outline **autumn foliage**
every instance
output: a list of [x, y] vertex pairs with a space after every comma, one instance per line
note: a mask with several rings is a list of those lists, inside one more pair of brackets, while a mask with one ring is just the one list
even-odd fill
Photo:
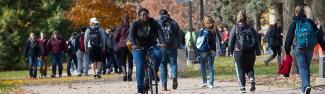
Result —
[[89, 24], [89, 19], [93, 17], [97, 17], [101, 25], [106, 28], [113, 26], [116, 26], [122, 22], [122, 17], [124, 14], [128, 14], [131, 20], [136, 18], [136, 6], [132, 4], [127, 3], [120, 6], [112, 0], [74, 0], [73, 4], [71, 8], [71, 9], [66, 12], [65, 17], [72, 22], [71, 26], [76, 28], [80, 26], [88, 26]]

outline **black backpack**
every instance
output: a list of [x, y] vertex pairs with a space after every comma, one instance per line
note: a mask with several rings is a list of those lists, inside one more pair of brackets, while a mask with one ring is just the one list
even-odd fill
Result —
[[253, 34], [255, 33], [252, 29], [251, 27], [247, 26], [236, 26], [236, 33], [237, 43], [236, 41], [237, 47], [238, 49], [243, 52], [254, 52], [256, 48], [255, 45], [257, 42], [257, 40], [255, 39], [258, 39], [254, 37], [257, 37]]
[[169, 43], [173, 41], [173, 38], [175, 38], [175, 33], [174, 35], [175, 32], [173, 30], [173, 25], [171, 21], [163, 21], [162, 24], [162, 28], [165, 40], [165, 42]]
[[90, 27], [89, 30], [90, 28], [89, 39], [91, 47], [99, 47], [100, 45], [100, 39], [99, 28], [91, 29]]

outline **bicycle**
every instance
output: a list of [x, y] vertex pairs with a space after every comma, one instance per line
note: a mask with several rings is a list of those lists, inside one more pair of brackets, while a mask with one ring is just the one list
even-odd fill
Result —
[[150, 55], [150, 50], [154, 48], [156, 46], [151, 46], [153, 47], [145, 48], [138, 49], [136, 50], [141, 50], [146, 51], [146, 53], [144, 57], [145, 66], [144, 69], [145, 73], [144, 82], [144, 92], [145, 94], [149, 94], [149, 89], [151, 94], [158, 94], [158, 84], [156, 72], [153, 64], [151, 59], [152, 57]]

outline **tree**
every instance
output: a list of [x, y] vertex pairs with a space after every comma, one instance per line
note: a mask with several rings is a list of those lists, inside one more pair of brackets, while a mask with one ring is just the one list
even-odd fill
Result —
[[70, 0], [13, 0], [2, 0], [0, 3], [0, 46], [0, 70], [13, 69], [17, 69], [22, 68], [23, 56], [24, 51], [23, 50], [23, 46], [28, 36], [28, 33], [33, 32], [38, 33], [41, 31], [50, 32], [54, 32], [52, 31], [57, 30], [62, 33], [62, 31], [67, 31], [66, 27], [69, 23], [64, 19], [63, 13], [64, 9], [68, 8]]
[[[129, 15], [131, 20], [135, 19], [136, 17], [136, 6], [132, 4], [128, 3], [123, 3], [122, 0], [74, 0], [72, 7], [72, 8], [67, 11], [65, 16], [68, 20], [72, 22], [72, 27], [77, 28], [81, 26], [88, 26], [89, 24], [89, 19], [93, 17], [99, 18], [98, 19], [101, 25], [105, 28], [107, 28], [111, 26], [115, 26], [119, 25], [122, 21], [122, 17], [125, 13]], [[119, 4], [122, 3], [124, 4]]]

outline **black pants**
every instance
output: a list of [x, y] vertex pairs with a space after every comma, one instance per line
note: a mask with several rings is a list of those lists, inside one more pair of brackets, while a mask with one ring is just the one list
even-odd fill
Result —
[[[133, 63], [132, 61], [131, 63], [129, 59], [133, 57], [129, 57], [131, 56], [131, 52], [129, 51], [127, 47], [122, 47], [121, 49], [120, 47], [117, 53], [118, 60], [119, 62], [122, 66], [122, 70], [123, 70], [125, 74], [124, 76], [128, 75], [127, 74], [131, 75], [132, 73]], [[129, 62], [128, 67], [128, 70], [126, 67], [127, 61]]]
[[280, 64], [281, 60], [281, 46], [271, 46], [271, 50], [273, 51], [273, 54], [264, 62], [268, 63], [269, 62], [277, 56], [277, 63]]
[[255, 53], [247, 53], [239, 52], [235, 52], [234, 55], [235, 62], [235, 66], [239, 83], [241, 87], [244, 87], [246, 83], [245, 74], [247, 75], [249, 79], [253, 79], [253, 80], [255, 79], [254, 74], [254, 65], [256, 57]]
[[[77, 69], [77, 64], [78, 66], [77, 62], [78, 64], [76, 54], [72, 54], [74, 55], [69, 55], [67, 63], [67, 74], [70, 75], [71, 75], [71, 74], [70, 70], [73, 64], [74, 64], [76, 69]], [[73, 62], [72, 63], [72, 61], [73, 61]]]

